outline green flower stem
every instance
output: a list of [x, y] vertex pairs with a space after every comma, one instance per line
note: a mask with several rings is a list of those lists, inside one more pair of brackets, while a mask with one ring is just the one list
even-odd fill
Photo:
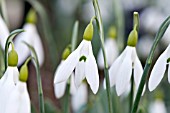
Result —
[[8, 37], [5, 45], [5, 58], [4, 56], [5, 62], [5, 71], [7, 69], [8, 65], [8, 51], [9, 45], [12, 41], [15, 36], [22, 32], [24, 32], [24, 30], [22, 29], [19, 29], [12, 31]]
[[134, 12], [133, 17], [133, 28], [134, 26], [133, 30], [135, 28], [138, 33], [139, 31], [139, 27], [140, 23], [139, 20], [139, 16], [138, 12]]
[[[76, 46], [77, 41], [78, 33], [79, 22], [77, 21], [76, 21], [73, 28], [73, 31], [71, 45], [71, 51], [75, 51], [74, 50]], [[69, 82], [66, 87], [66, 95], [65, 102], [64, 113], [69, 113], [69, 107], [70, 109], [69, 101], [70, 87], [70, 82]]]
[[159, 29], [159, 30], [156, 35], [155, 38], [154, 42], [151, 49], [150, 53], [148, 57], [145, 65], [144, 70], [140, 83], [139, 88], [137, 92], [135, 100], [133, 106], [131, 113], [136, 113], [138, 108], [139, 103], [142, 93], [144, 86], [145, 83], [148, 76], [151, 65], [153, 58], [155, 50], [159, 42], [164, 34], [170, 23], [170, 15], [162, 24]]
[[129, 98], [130, 96], [129, 101], [129, 112], [131, 112], [132, 107], [133, 103], [134, 93], [134, 81], [133, 83], [134, 79], [133, 75], [134, 75], [132, 70], [131, 84], [131, 88]]
[[44, 100], [43, 93], [42, 84], [41, 80], [42, 82], [40, 72], [40, 68], [38, 58], [34, 48], [30, 45], [28, 43], [24, 42], [28, 47], [31, 51], [32, 53], [32, 57], [31, 58], [33, 59], [35, 68], [36, 70], [37, 81], [38, 89], [39, 101], [40, 113], [45, 113]]
[[93, 0], [93, 4], [96, 16], [97, 20], [96, 18], [97, 21], [99, 32], [101, 42], [101, 46], [104, 58], [104, 70], [106, 81], [106, 87], [108, 100], [109, 112], [109, 113], [113, 113], [111, 97], [110, 84], [108, 69], [108, 65], [107, 63], [105, 51], [104, 46], [104, 33], [103, 28], [101, 15], [99, 7], [98, 2], [97, 0]]

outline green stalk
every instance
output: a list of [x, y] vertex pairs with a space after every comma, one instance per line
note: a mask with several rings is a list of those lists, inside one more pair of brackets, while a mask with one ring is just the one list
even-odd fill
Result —
[[[78, 27], [79, 23], [77, 20], [74, 25], [73, 29], [72, 33], [73, 32], [72, 36], [71, 47], [71, 51], [75, 51], [74, 50], [76, 46], [78, 34]], [[70, 87], [70, 82], [69, 82], [66, 87], [66, 92], [65, 105], [64, 109], [65, 107], [64, 112], [65, 113], [69, 113], [69, 107], [70, 107], [69, 103], [69, 99]]]
[[32, 57], [31, 58], [33, 59], [35, 68], [36, 68], [36, 72], [37, 80], [38, 89], [39, 101], [40, 113], [45, 113], [44, 100], [42, 86], [42, 81], [41, 83], [42, 79], [41, 81], [40, 68], [38, 58], [34, 48], [30, 45], [28, 43], [24, 42], [28, 47], [31, 51], [32, 53]]
[[109, 113], [113, 113], [112, 104], [111, 94], [110, 87], [110, 83], [108, 70], [108, 66], [106, 58], [105, 50], [104, 45], [104, 34], [102, 20], [100, 11], [99, 7], [98, 2], [97, 0], [93, 0], [93, 4], [95, 12], [97, 19], [96, 19], [97, 21], [99, 32], [101, 42], [101, 46], [103, 54], [104, 60], [104, 70], [106, 81], [106, 87], [108, 100], [109, 112]]
[[170, 15], [162, 24], [159, 29], [155, 37], [155, 39], [151, 49], [150, 53], [148, 57], [145, 65], [144, 70], [140, 83], [139, 88], [137, 92], [135, 100], [133, 106], [131, 113], [136, 113], [138, 108], [139, 103], [142, 93], [144, 86], [145, 83], [148, 76], [149, 71], [150, 69], [154, 54], [156, 48], [159, 42], [164, 34], [170, 23]]

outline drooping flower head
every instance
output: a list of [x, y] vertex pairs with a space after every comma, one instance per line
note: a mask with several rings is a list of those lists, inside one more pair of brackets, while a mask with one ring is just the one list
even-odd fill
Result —
[[130, 80], [132, 76], [132, 68], [134, 71], [134, 80], [136, 87], [137, 88], [138, 88], [143, 71], [143, 69], [140, 61], [137, 55], [136, 50], [136, 46], [138, 39], [138, 33], [136, 28], [134, 25], [134, 29], [130, 32], [127, 43], [127, 47], [125, 49], [120, 55], [114, 62], [110, 68], [109, 70], [110, 82], [111, 88], [114, 84], [116, 87], [116, 91], [118, 95], [119, 96], [126, 91], [130, 83]]
[[[108, 65], [111, 66], [111, 65], [116, 58], [117, 58], [118, 54], [118, 47], [116, 43], [116, 31], [115, 27], [111, 26], [113, 27], [110, 27], [108, 34], [108, 37], [105, 41], [105, 45], [104, 43], [105, 48], [105, 52]], [[103, 59], [102, 49], [100, 49], [98, 55], [98, 60], [97, 58], [98, 65], [100, 69], [104, 69], [104, 59], [103, 61], [104, 57]]]
[[26, 22], [28, 22], [24, 25], [23, 29], [27, 32], [22, 33], [16, 37], [16, 41], [15, 39], [14, 43], [16, 47], [15, 47], [18, 54], [19, 59], [18, 63], [19, 67], [26, 59], [29, 55], [30, 53], [29, 49], [24, 43], [23, 45], [23, 41], [27, 42], [29, 44], [34, 47], [37, 54], [40, 66], [43, 64], [44, 60], [44, 53], [43, 46], [41, 40], [41, 39], [38, 32], [35, 24], [36, 22], [36, 15], [35, 11], [31, 10], [30, 11], [27, 17]]
[[76, 50], [72, 52], [60, 67], [59, 67], [55, 77], [54, 83], [59, 83], [67, 80], [75, 68], [75, 83], [76, 87], [80, 87], [79, 86], [84, 78], [86, 78], [88, 83], [90, 86], [93, 92], [94, 93], [96, 94], [98, 90], [99, 86], [99, 79], [97, 66], [96, 61], [94, 57], [92, 49], [91, 42], [93, 35], [93, 25], [91, 21], [87, 27], [86, 27], [83, 38], [82, 42], [80, 44]]

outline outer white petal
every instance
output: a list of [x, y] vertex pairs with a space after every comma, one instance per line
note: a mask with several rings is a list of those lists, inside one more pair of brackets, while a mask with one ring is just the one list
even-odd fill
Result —
[[[122, 61], [125, 56], [127, 50], [127, 46], [125, 49], [118, 58], [114, 61], [109, 70], [109, 74], [110, 84], [111, 88], [114, 84], [115, 86], [116, 80], [116, 78], [118, 70], [119, 70], [122, 63]], [[104, 81], [104, 89], [105, 87], [105, 79]]]
[[99, 77], [97, 65], [96, 61], [93, 55], [92, 50], [91, 43], [89, 46], [89, 55], [86, 60], [85, 67], [85, 74], [87, 81], [90, 86], [90, 87], [92, 90], [94, 94], [96, 94], [98, 90], [99, 86]]
[[[5, 73], [1, 79], [2, 80], [0, 88], [0, 93], [1, 91], [0, 96], [0, 113], [2, 110], [2, 113], [6, 113], [4, 112], [7, 101], [9, 97], [9, 96], [13, 90], [14, 90], [16, 86], [14, 82], [14, 76], [19, 76], [19, 73], [19, 72], [17, 73], [16, 71], [16, 67], [8, 67]], [[13, 75], [16, 74], [18, 74], [18, 75]]]
[[60, 98], [64, 95], [66, 87], [67, 81], [68, 80], [65, 81], [60, 83], [54, 84], [54, 90], [56, 98]]
[[79, 87], [82, 81], [85, 77], [85, 63], [86, 62], [82, 61], [78, 63], [75, 69], [75, 84], [77, 88]]
[[128, 84], [131, 78], [132, 70], [132, 58], [131, 60], [132, 54], [132, 48], [127, 46], [126, 53], [126, 54], [125, 58], [124, 58], [119, 70], [118, 71], [116, 81], [116, 91], [119, 97], [124, 91], [126, 91], [126, 90], [128, 86]]
[[5, 45], [7, 38], [9, 35], [9, 31], [4, 21], [1, 16], [0, 14], [0, 29], [1, 27], [0, 34], [0, 43], [3, 49], [5, 50]]
[[73, 97], [70, 99], [72, 99], [71, 103], [72, 103], [73, 110], [74, 112], [78, 111], [81, 107], [87, 103], [88, 98], [87, 85], [84, 83], [82, 83], [75, 94], [71, 96]]
[[[105, 42], [105, 49], [107, 62], [110, 67], [111, 65], [115, 59], [118, 55], [118, 50], [117, 45], [114, 39], [110, 38], [107, 38]], [[98, 65], [100, 69], [104, 69], [104, 62], [103, 58], [104, 60], [103, 56], [102, 49], [100, 49], [98, 55], [98, 60], [97, 58]]]
[[31, 113], [30, 99], [28, 93], [26, 83], [22, 82], [19, 82], [15, 88], [10, 94], [8, 98], [7, 103], [5, 107], [5, 112], [3, 113]]
[[156, 100], [150, 104], [149, 109], [149, 113], [167, 113], [167, 112], [164, 102], [161, 100]]
[[25, 24], [23, 28], [26, 32], [24, 32], [18, 35], [14, 41], [15, 49], [17, 51], [18, 55], [18, 66], [19, 66], [24, 63], [24, 62], [29, 55], [30, 55], [30, 51], [29, 48], [22, 42], [24, 41], [31, 45], [33, 44], [32, 39], [33, 38], [35, 37], [32, 37], [32, 34], [34, 30], [34, 27], [30, 24]]
[[[134, 59], [135, 57], [134, 61], [135, 59], [134, 64], [134, 79], [136, 87], [136, 91], [138, 89], [142, 76], [143, 72], [143, 68], [141, 63], [136, 53], [136, 52], [135, 48], [133, 52], [134, 54]], [[143, 94], [145, 90], [145, 89], [144, 87]]]
[[67, 80], [75, 68], [78, 62], [79, 62], [80, 54], [81, 49], [84, 43], [83, 44], [83, 40], [82, 42], [75, 51], [72, 52], [60, 67], [58, 67], [55, 77], [54, 82], [55, 83], [63, 82], [63, 81]]
[[149, 80], [148, 86], [150, 91], [153, 91], [158, 85], [162, 79], [166, 69], [167, 58], [167, 54], [169, 53], [167, 53], [170, 46], [168, 46], [166, 50], [162, 53], [156, 62], [151, 72], [151, 74]]
[[32, 46], [34, 47], [37, 54], [37, 55], [39, 62], [39, 63], [41, 67], [44, 62], [44, 51], [41, 39], [38, 33], [35, 25], [34, 24], [35, 29], [33, 30], [35, 30], [33, 34], [32, 35], [33, 38], [34, 36], [33, 41], [34, 45]]

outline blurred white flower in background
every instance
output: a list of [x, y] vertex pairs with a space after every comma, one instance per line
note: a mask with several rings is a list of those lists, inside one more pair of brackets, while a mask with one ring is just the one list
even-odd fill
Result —
[[142, 26], [144, 30], [150, 33], [156, 33], [158, 30], [163, 21], [167, 18], [166, 17], [158, 8], [154, 7], [150, 7], [148, 8], [147, 8], [143, 11], [142, 12], [140, 15], [141, 24], [141, 28]]
[[36, 27], [35, 24], [30, 23], [26, 23], [23, 28], [26, 31], [17, 36], [15, 40], [14, 39], [15, 48], [18, 54], [18, 64], [19, 66], [24, 63], [24, 62], [29, 55], [31, 54], [28, 47], [23, 43], [23, 41], [27, 42], [29, 44], [34, 47], [35, 50], [37, 54], [40, 66], [42, 66], [42, 65], [44, 61], [44, 52], [43, 47], [40, 36], [39, 35]]
[[8, 28], [1, 15], [0, 16], [0, 28], [1, 26], [0, 35], [0, 43], [3, 50], [5, 50], [5, 44], [7, 39], [9, 35], [9, 31]]
[[83, 82], [77, 90], [72, 96], [71, 99], [72, 107], [74, 112], [78, 111], [81, 107], [87, 103], [88, 99], [88, 94], [87, 87], [86, 83]]
[[[141, 37], [140, 38], [138, 42], [137, 49], [137, 53], [138, 53], [140, 58], [142, 58], [146, 59], [148, 56], [150, 52], [152, 45], [154, 41], [154, 40], [153, 36], [149, 35], [145, 35]], [[157, 56], [159, 52], [159, 45], [156, 49], [154, 54], [156, 55], [154, 56]]]
[[[105, 51], [107, 62], [110, 68], [111, 65], [118, 55], [119, 51], [118, 52], [118, 47], [116, 43], [116, 40], [112, 38], [107, 38], [104, 45], [105, 47]], [[104, 60], [103, 56], [102, 49], [100, 49], [98, 55], [98, 60], [97, 58], [99, 68], [102, 69], [104, 69]]]
[[157, 99], [155, 100], [150, 104], [149, 109], [149, 113], [167, 113], [167, 112], [164, 101], [160, 99]]

